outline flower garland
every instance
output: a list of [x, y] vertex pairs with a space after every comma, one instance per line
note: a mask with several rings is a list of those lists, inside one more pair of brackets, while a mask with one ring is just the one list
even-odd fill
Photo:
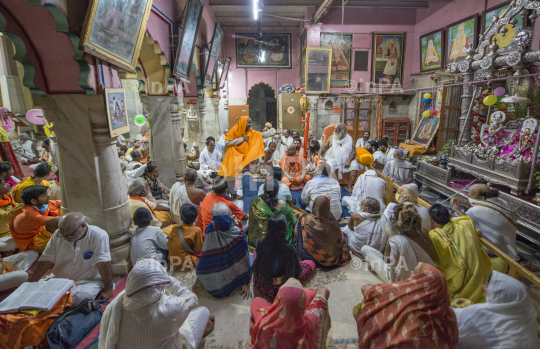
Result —
[[[489, 107], [484, 104], [483, 101], [485, 97], [492, 94], [488, 89], [482, 91], [480, 97], [476, 98], [474, 102], [472, 114], [472, 124], [471, 135], [472, 139], [476, 141], [480, 141], [481, 128], [483, 124], [489, 121], [486, 118], [489, 108]], [[491, 112], [500, 111], [506, 112], [508, 107], [504, 104], [499, 104], [498, 107], [493, 106]], [[515, 119], [515, 116], [512, 114], [506, 116], [510, 119]]]

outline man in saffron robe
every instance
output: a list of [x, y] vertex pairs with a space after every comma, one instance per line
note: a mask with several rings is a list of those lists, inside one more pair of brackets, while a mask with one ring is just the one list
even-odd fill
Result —
[[264, 148], [263, 137], [262, 133], [252, 129], [252, 120], [247, 116], [241, 116], [237, 123], [227, 134], [225, 138], [225, 154], [218, 173], [221, 176], [225, 177], [229, 185], [229, 190], [234, 200], [240, 200], [244, 198], [236, 194], [235, 177], [250, 163], [264, 156], [265, 155]]
[[21, 198], [21, 194], [24, 189], [30, 186], [39, 185], [49, 187], [52, 185], [47, 181], [45, 179], [51, 171], [51, 166], [45, 163], [40, 163], [35, 169], [32, 176], [28, 177], [20, 182], [12, 188], [12, 194], [14, 199], [17, 204], [23, 202]]
[[57, 200], [49, 200], [49, 196], [47, 192], [48, 187], [38, 185], [34, 185], [24, 189], [21, 196], [25, 206], [17, 212], [10, 222], [10, 230], [13, 238], [20, 252], [22, 252], [33, 249], [42, 254], [49, 240], [53, 234], [58, 228], [61, 216], [61, 201]]
[[296, 145], [293, 142], [288, 148], [287, 153], [282, 158], [280, 162], [280, 167], [283, 171], [284, 175], [282, 179], [282, 182], [291, 188], [302, 187], [311, 179], [311, 175], [307, 175], [306, 161], [303, 157], [298, 154]]

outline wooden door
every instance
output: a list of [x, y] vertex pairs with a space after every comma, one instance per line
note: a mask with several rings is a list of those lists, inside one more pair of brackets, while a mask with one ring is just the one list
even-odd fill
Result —
[[436, 138], [433, 142], [436, 146], [436, 150], [440, 151], [445, 144], [450, 140], [457, 140], [459, 135], [459, 119], [461, 115], [461, 97], [463, 90], [461, 86], [454, 86], [452, 87], [443, 87], [439, 127]]
[[242, 116], [249, 116], [249, 106], [247, 105], [229, 105], [228, 109], [229, 115], [229, 126], [228, 128], [230, 129], [236, 125], [238, 119]]
[[266, 122], [268, 122], [272, 123], [273, 127], [277, 129], [277, 102], [266, 102]]

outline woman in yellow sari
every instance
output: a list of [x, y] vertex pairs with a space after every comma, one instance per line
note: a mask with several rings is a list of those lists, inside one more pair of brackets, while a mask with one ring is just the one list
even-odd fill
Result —
[[229, 184], [229, 191], [231, 192], [233, 199], [243, 199], [236, 194], [236, 189], [234, 185], [234, 179], [241, 171], [241, 170], [251, 162], [265, 156], [262, 133], [252, 129], [252, 122], [250, 116], [241, 116], [237, 123], [227, 134], [225, 138], [225, 152], [218, 175], [225, 177]]
[[294, 246], [294, 228], [296, 221], [294, 218], [292, 210], [288, 203], [278, 199], [279, 183], [277, 180], [271, 180], [264, 184], [264, 193], [262, 196], [254, 198], [250, 206], [249, 213], [249, 229], [247, 238], [250, 251], [254, 250], [259, 239], [263, 239], [266, 235], [268, 221], [279, 214], [283, 214], [286, 218], [288, 228], [285, 237], [287, 241]]
[[492, 273], [492, 264], [486, 252], [482, 246], [473, 222], [467, 215], [451, 220], [448, 209], [440, 204], [435, 204], [429, 209], [429, 213], [436, 225], [436, 229], [431, 230], [429, 234], [436, 257], [437, 268], [446, 276], [452, 307], [458, 307], [455, 301], [460, 298], [468, 300], [474, 303], [485, 303], [484, 291], [482, 287]]

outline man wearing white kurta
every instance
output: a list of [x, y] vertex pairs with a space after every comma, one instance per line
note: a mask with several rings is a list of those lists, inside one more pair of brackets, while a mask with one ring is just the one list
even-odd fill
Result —
[[60, 221], [58, 230], [54, 233], [48, 243], [30, 280], [32, 282], [39, 281], [48, 270], [52, 269], [52, 273], [55, 277], [73, 280], [75, 284], [71, 290], [74, 307], [85, 299], [93, 299], [100, 294], [99, 299], [108, 299], [112, 297], [114, 292], [114, 286], [112, 278], [111, 259], [109, 244], [109, 235], [99, 227], [90, 225], [85, 222], [85, 218], [81, 213], [73, 212], [65, 215]]
[[294, 140], [290, 133], [290, 130], [288, 129], [284, 129], [282, 135], [282, 143], [285, 147], [285, 149], [292, 144]]
[[400, 149], [396, 149], [393, 154], [394, 158], [392, 161], [386, 163], [382, 173], [384, 176], [388, 176], [393, 178], [394, 182], [399, 185], [408, 184], [413, 182], [413, 174], [412, 167], [411, 163], [405, 160], [406, 154]]
[[[516, 235], [520, 230], [515, 221], [515, 217], [508, 209], [508, 205], [505, 200], [500, 199], [498, 190], [494, 190], [484, 184], [473, 184], [469, 189], [469, 193], [468, 202], [464, 202], [455, 198], [451, 199], [451, 203], [455, 212], [459, 216], [468, 215], [474, 222], [475, 227], [482, 232], [482, 236], [511, 258], [515, 260], [519, 260], [518, 250], [516, 244]], [[464, 214], [460, 206], [467, 208]]]
[[361, 209], [360, 204], [366, 197], [373, 198], [379, 202], [380, 210], [384, 212], [385, 206], [385, 199], [386, 181], [378, 177], [376, 171], [372, 170], [368, 170], [360, 176], [355, 185], [352, 196], [348, 197], [344, 197], [342, 201], [344, 206], [348, 209], [351, 214], [355, 212], [360, 212]]
[[213, 183], [211, 175], [213, 171], [217, 173], [217, 171], [221, 165], [222, 154], [216, 148], [215, 139], [212, 137], [208, 137], [206, 140], [206, 146], [204, 150], [200, 153], [199, 159], [200, 165], [200, 169], [198, 172], [199, 177], [202, 177], [206, 183]]
[[321, 154], [323, 154], [326, 161], [331, 167], [332, 172], [331, 177], [337, 180], [342, 178], [342, 173], [348, 173], [350, 172], [348, 185], [346, 189], [351, 193], [352, 193], [353, 184], [360, 169], [360, 165], [356, 159], [356, 150], [353, 146], [353, 141], [351, 136], [347, 132], [347, 126], [344, 124], [338, 124], [335, 128], [334, 133], [327, 141], [321, 149]]
[[99, 337], [98, 349], [118, 349], [122, 348], [137, 349], [194, 349], [198, 348], [203, 337], [208, 335], [214, 328], [215, 319], [205, 307], [197, 307], [198, 301], [197, 296], [175, 278], [168, 275], [166, 270], [155, 259], [139, 259], [127, 277], [126, 288], [107, 307], [103, 315]]
[[357, 149], [357, 147], [361, 147], [366, 148], [367, 143], [370, 141], [370, 131], [364, 131], [363, 133], [363, 137], [358, 139], [355, 146]]
[[359, 254], [363, 246], [369, 246], [383, 253], [386, 245], [387, 237], [385, 230], [386, 218], [381, 211], [379, 203], [376, 199], [368, 197], [361, 201], [361, 211], [353, 213], [348, 226], [341, 230], [348, 236], [349, 245], [355, 254]]
[[[412, 203], [415, 207], [422, 220], [422, 229], [426, 230], [425, 234], [431, 230], [431, 219], [427, 208], [423, 206], [418, 204], [419, 195], [418, 188], [416, 184], [409, 184], [405, 185], [402, 185], [398, 190], [396, 194], [396, 201], [399, 203]], [[388, 219], [393, 215], [394, 208], [398, 205], [394, 203], [390, 203], [385, 209], [384, 214]]]
[[276, 148], [274, 152], [273, 159], [273, 166], [275, 167], [279, 167], [279, 163], [282, 157], [286, 154], [287, 150], [287, 146], [283, 144], [280, 135], [277, 134], [273, 136], [273, 140], [276, 144]]
[[341, 198], [341, 188], [337, 180], [329, 177], [330, 167], [329, 165], [321, 161], [316, 170], [317, 176], [307, 182], [301, 194], [301, 201], [307, 205], [306, 210], [312, 211], [314, 201], [318, 196], [326, 194], [330, 196], [331, 200], [330, 205], [330, 209], [336, 220], [340, 219], [342, 213]]

